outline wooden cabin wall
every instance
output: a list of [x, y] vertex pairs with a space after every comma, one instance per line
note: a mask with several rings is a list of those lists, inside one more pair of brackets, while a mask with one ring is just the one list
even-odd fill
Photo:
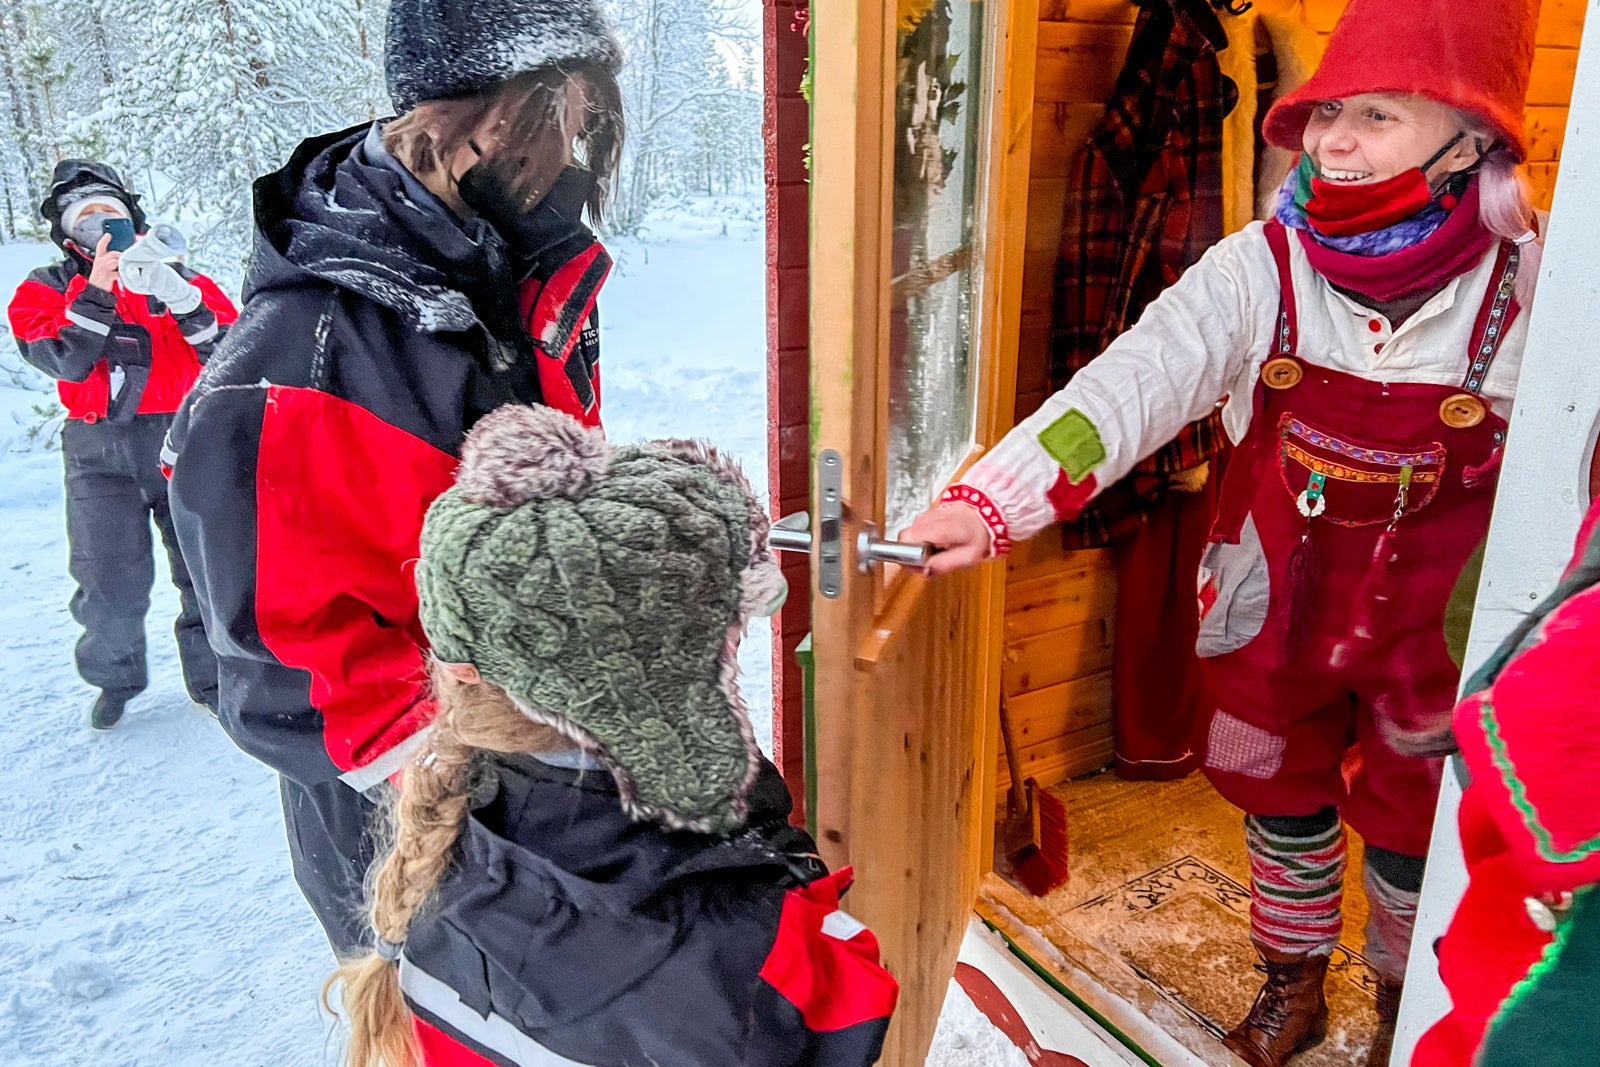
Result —
[[[1047, 535], [1016, 549], [1009, 565], [1002, 678], [1025, 774], [1047, 785], [1108, 765], [1112, 760], [1110, 655], [1115, 597], [1115, 574], [1109, 550], [1066, 552], [1055, 536]], [[1026, 252], [1018, 361], [1016, 413], [1019, 419], [1037, 410], [1048, 394], [1048, 338], [1055, 270], [1071, 160], [1101, 117], [1130, 43], [1137, 10], [1131, 0], [1041, 0]], [[1543, 0], [1527, 114], [1532, 146], [1528, 167], [1540, 208], [1549, 207], [1567, 118], [1586, 0]], [[1346, 0], [1255, 0], [1259, 9], [1298, 12], [1318, 33], [1330, 33]], [[998, 776], [1002, 789], [1010, 779], [1002, 758]]]

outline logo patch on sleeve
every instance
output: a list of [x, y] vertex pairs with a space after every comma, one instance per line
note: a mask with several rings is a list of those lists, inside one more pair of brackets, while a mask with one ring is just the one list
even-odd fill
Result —
[[1096, 426], [1080, 409], [1072, 408], [1038, 434], [1037, 440], [1044, 449], [1063, 469], [1072, 483], [1077, 484], [1106, 459], [1107, 453]]

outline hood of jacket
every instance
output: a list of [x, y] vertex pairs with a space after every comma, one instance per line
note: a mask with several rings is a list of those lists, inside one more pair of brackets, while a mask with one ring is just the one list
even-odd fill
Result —
[[283, 168], [256, 181], [254, 188], [256, 240], [245, 288], [245, 300], [266, 289], [303, 285], [316, 279], [393, 310], [415, 331], [433, 333], [469, 331], [481, 323], [497, 340], [520, 348], [516, 282], [502, 238], [482, 219], [459, 220], [386, 155], [376, 123], [302, 141]]
[[492, 798], [472, 811], [454, 872], [441, 886], [437, 903], [413, 924], [405, 954], [429, 972], [452, 971], [467, 954], [482, 959], [468, 970], [491, 978], [485, 987], [469, 982], [452, 983], [467, 1004], [482, 1016], [494, 1011], [526, 1029], [544, 1030], [586, 1019], [650, 977], [684, 942], [703, 912], [723, 913], [731, 895], [769, 893], [774, 884], [802, 884], [820, 873], [803, 856], [787, 854], [758, 828], [729, 839], [666, 831], [654, 823], [636, 823], [623, 813], [615, 784], [608, 772], [554, 767], [532, 757], [498, 757]]

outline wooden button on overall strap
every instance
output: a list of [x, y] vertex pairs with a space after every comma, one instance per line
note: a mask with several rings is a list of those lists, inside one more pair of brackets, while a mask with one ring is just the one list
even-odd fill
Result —
[[1469, 351], [1469, 365], [1462, 382], [1463, 392], [1454, 394], [1441, 403], [1438, 415], [1444, 424], [1455, 429], [1469, 429], [1481, 423], [1489, 410], [1480, 393], [1506, 335], [1520, 310], [1514, 295], [1516, 278], [1521, 257], [1520, 246], [1507, 241], [1502, 242], [1496, 263], [1497, 282], [1486, 294], [1476, 322]]
[[1280, 307], [1272, 349], [1273, 354], [1263, 366], [1260, 373], [1260, 380], [1263, 385], [1274, 390], [1286, 390], [1298, 385], [1304, 378], [1304, 367], [1294, 355], [1297, 350], [1297, 313], [1294, 300], [1287, 229], [1274, 219], [1265, 225], [1264, 231], [1278, 271], [1280, 283]]

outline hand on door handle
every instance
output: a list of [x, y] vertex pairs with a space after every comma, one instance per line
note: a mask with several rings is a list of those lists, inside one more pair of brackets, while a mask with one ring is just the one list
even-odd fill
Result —
[[933, 577], [976, 566], [993, 556], [992, 538], [989, 527], [975, 509], [965, 504], [950, 503], [938, 506], [917, 517], [901, 535], [908, 541], [926, 542], [936, 550], [921, 568], [925, 576]]
[[863, 573], [868, 573], [874, 564], [883, 562], [924, 570], [937, 550], [933, 545], [923, 542], [909, 540], [879, 539], [875, 525], [867, 522], [857, 538], [857, 569]]

